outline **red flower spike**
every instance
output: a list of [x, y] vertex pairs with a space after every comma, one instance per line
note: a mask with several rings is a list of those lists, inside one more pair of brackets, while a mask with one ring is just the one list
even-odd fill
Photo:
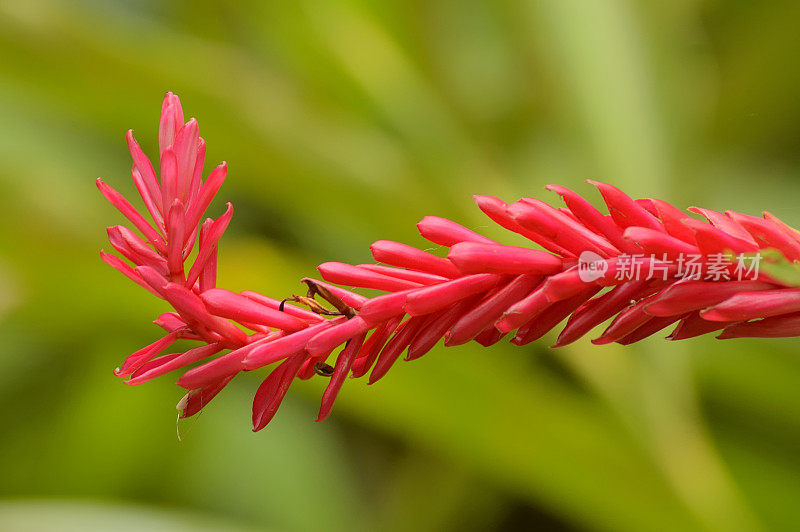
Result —
[[[290, 290], [275, 299], [253, 292], [236, 293], [216, 287], [218, 244], [233, 215], [230, 204], [220, 217], [200, 223], [227, 175], [227, 164], [221, 163], [203, 180], [206, 146], [193, 119], [186, 124], [179, 98], [167, 92], [159, 121], [159, 176], [129, 131], [126, 137], [134, 164], [131, 174], [152, 224], [115, 190], [99, 179], [98, 189], [144, 236], [144, 240], [123, 226], [108, 228], [109, 241], [124, 259], [102, 252], [102, 260], [168, 303], [177, 312], [165, 312], [154, 321], [168, 334], [130, 356], [115, 373], [135, 385], [190, 364], [177, 383], [189, 391], [178, 405], [182, 418], [196, 414], [238, 374], [276, 364], [257, 391], [253, 405], [253, 430], [260, 430], [273, 418], [293, 379], [325, 375], [331, 378], [324, 392], [318, 420], [326, 419], [348, 373], [355, 379], [370, 373], [369, 384], [383, 378], [407, 348], [407, 361], [425, 355], [440, 341], [452, 346], [473, 340], [487, 347], [510, 335], [512, 344], [523, 345], [541, 338], [566, 319], [555, 346], [572, 343], [596, 327], [612, 319], [595, 343], [631, 344], [678, 322], [668, 339], [684, 339], [721, 330], [720, 338], [800, 336], [800, 289], [758, 271], [753, 262], [764, 249], [768, 261], [800, 262], [800, 233], [765, 211], [763, 218], [733, 212], [691, 208], [707, 220], [699, 220], [659, 199], [633, 199], [612, 185], [595, 182], [608, 208], [608, 215], [568, 188], [549, 184], [567, 206], [555, 208], [537, 199], [524, 198], [510, 205], [493, 196], [473, 196], [481, 211], [502, 227], [531, 240], [532, 246], [508, 246], [483, 236], [455, 222], [428, 215], [417, 226], [422, 236], [443, 249], [437, 255], [397, 242], [381, 240], [370, 246], [376, 264], [322, 263], [318, 270], [327, 282], [303, 278], [310, 294], [291, 300], [309, 303], [321, 315], [283, 300]], [[158, 356], [178, 338], [200, 343], [186, 352]], [[350, 288], [371, 288], [383, 293], [367, 298]], [[343, 346], [332, 369], [324, 363], [338, 347]], [[196, 245], [196, 259], [186, 265]]]

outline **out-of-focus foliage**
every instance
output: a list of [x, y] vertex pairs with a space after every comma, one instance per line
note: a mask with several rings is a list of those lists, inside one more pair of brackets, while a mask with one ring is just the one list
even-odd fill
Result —
[[136, 523], [155, 529], [250, 528], [281, 530], [463, 530], [493, 528], [624, 530], [790, 530], [800, 524], [800, 344], [795, 340], [693, 340], [673, 344], [657, 338], [635, 347], [593, 346], [586, 341], [552, 352], [547, 346], [437, 349], [419, 361], [400, 365], [376, 387], [348, 382], [329, 421], [313, 424], [323, 381], [313, 379], [294, 390], [269, 429], [254, 436], [249, 430], [249, 402], [261, 374], [238, 379], [197, 419], [181, 425], [183, 442], [176, 440], [173, 405], [182, 394], [166, 379], [129, 389], [111, 375], [125, 355], [155, 338], [159, 330], [148, 322], [166, 307], [99, 261], [105, 227], [122, 221], [93, 187], [97, 175], [131, 196], [124, 132], [129, 126], [152, 155], [161, 96], [175, 90], [208, 142], [208, 163], [226, 159], [231, 168], [220, 198], [235, 203], [235, 216], [221, 249], [221, 285], [282, 296], [301, 290], [298, 280], [323, 260], [365, 261], [369, 242], [383, 237], [423, 245], [413, 226], [423, 215], [438, 214], [499, 237], [468, 199], [473, 193], [558, 199], [541, 188], [552, 181], [591, 193], [583, 178], [605, 179], [638, 196], [758, 214], [764, 208], [798, 225], [800, 115], [800, 2], [579, 0], [465, 1], [128, 2], [11, 0], [0, 3], [0, 492], [0, 529], [121, 529]]

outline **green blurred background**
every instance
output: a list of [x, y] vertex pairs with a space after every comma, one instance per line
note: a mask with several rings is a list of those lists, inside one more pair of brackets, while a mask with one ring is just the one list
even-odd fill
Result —
[[262, 373], [239, 378], [176, 438], [174, 405], [182, 394], [169, 377], [130, 389], [111, 374], [125, 356], [159, 336], [151, 321], [167, 307], [99, 261], [106, 226], [123, 222], [93, 186], [98, 175], [133, 198], [123, 132], [132, 127], [148, 153], [155, 153], [157, 119], [164, 91], [176, 91], [208, 142], [207, 164], [227, 159], [231, 171], [219, 199], [235, 203], [235, 215], [221, 249], [220, 285], [233, 289], [254, 289], [277, 297], [301, 290], [298, 280], [323, 260], [367, 261], [369, 242], [384, 237], [424, 246], [413, 225], [426, 214], [445, 216], [507, 242], [515, 242], [480, 215], [469, 195], [534, 196], [558, 203], [542, 186], [558, 182], [600, 199], [585, 177], [613, 182], [633, 195], [757, 214], [765, 208], [798, 226], [800, 114], [800, 3], [793, 1], [635, 0], [242, 2], [228, 5], [209, 1], [58, 2], [19, 0], [0, 3], [0, 530], [572, 530], [792, 530], [800, 523], [800, 344], [795, 340], [692, 340], [674, 344], [657, 337], [634, 347], [592, 346], [586, 339], [556, 352], [547, 348], [553, 337], [529, 346], [439, 348], [416, 362], [399, 365], [377, 386], [348, 381], [328, 422], [313, 423], [324, 383], [318, 378], [296, 385], [267, 431], [250, 433], [250, 401]]

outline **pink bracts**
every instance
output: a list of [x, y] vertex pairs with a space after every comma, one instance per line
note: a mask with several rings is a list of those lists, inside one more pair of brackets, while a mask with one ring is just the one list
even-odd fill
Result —
[[[108, 229], [109, 243], [125, 260], [101, 251], [103, 260], [174, 308], [154, 321], [167, 332], [162, 338], [130, 355], [115, 373], [134, 385], [190, 365], [177, 382], [188, 391], [178, 405], [182, 418], [199, 412], [236, 374], [276, 364], [256, 392], [253, 405], [253, 428], [260, 431], [273, 417], [292, 380], [318, 374], [330, 379], [323, 396], [318, 421], [327, 417], [347, 375], [358, 378], [369, 373], [369, 384], [381, 379], [404, 352], [407, 361], [425, 355], [441, 338], [448, 347], [474, 341], [488, 347], [510, 334], [511, 342], [520, 346], [538, 339], [567, 318], [554, 346], [568, 345], [609, 319], [611, 323], [593, 343], [634, 343], [676, 323], [668, 338], [675, 341], [721, 330], [718, 338], [800, 336], [800, 292], [758, 269], [765, 249], [789, 262], [800, 260], [800, 233], [766, 212], [762, 218], [731, 212], [689, 209], [707, 219], [703, 222], [658, 199], [633, 199], [611, 185], [591, 181], [599, 190], [611, 214], [604, 214], [575, 192], [556, 185], [546, 187], [561, 196], [567, 206], [558, 208], [528, 197], [511, 204], [490, 196], [473, 196], [480, 209], [495, 223], [530, 240], [531, 247], [506, 246], [449, 220], [427, 215], [417, 226], [423, 237], [448, 251], [445, 257], [396, 242], [378, 241], [370, 247], [375, 264], [324, 263], [318, 267], [323, 281], [304, 278], [309, 294], [289, 301], [252, 292], [236, 293], [216, 287], [217, 246], [232, 217], [232, 205], [216, 219], [202, 217], [227, 176], [224, 162], [203, 178], [205, 147], [194, 118], [185, 123], [179, 98], [169, 92], [164, 99], [159, 126], [159, 174], [128, 131], [127, 140], [133, 160], [132, 176], [150, 221], [100, 178], [97, 187], [141, 234], [119, 225]], [[198, 346], [183, 352], [164, 354], [177, 339], [197, 340]], [[373, 288], [385, 293], [369, 299], [348, 288]], [[327, 360], [342, 345], [331, 367]]]

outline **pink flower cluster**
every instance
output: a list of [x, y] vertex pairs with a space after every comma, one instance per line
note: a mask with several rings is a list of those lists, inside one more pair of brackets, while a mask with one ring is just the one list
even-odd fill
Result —
[[[520, 346], [538, 339], [567, 318], [554, 346], [568, 345], [609, 319], [615, 318], [594, 343], [634, 343], [676, 323], [668, 339], [679, 340], [721, 330], [720, 338], [800, 336], [800, 289], [788, 287], [763, 274], [714, 281], [682, 276], [675, 266], [683, 255], [703, 256], [699, 271], [711, 270], [713, 256], [758, 254], [762, 249], [777, 249], [788, 261], [800, 261], [800, 233], [766, 212], [763, 218], [732, 212], [690, 209], [708, 219], [708, 223], [691, 217], [664, 201], [653, 199], [634, 200], [611, 185], [595, 182], [611, 214], [604, 214], [575, 192], [555, 184], [547, 187], [561, 196], [567, 206], [558, 208], [528, 197], [509, 205], [492, 196], [473, 196], [479, 207], [495, 223], [530, 240], [538, 249], [501, 244], [454, 222], [434, 216], [424, 217], [417, 227], [424, 238], [448, 250], [445, 258], [398, 242], [379, 241], [370, 246], [375, 263], [354, 265], [328, 262], [318, 266], [324, 282], [307, 278], [308, 296], [291, 298], [310, 309], [249, 291], [237, 293], [216, 287], [217, 245], [233, 214], [231, 205], [218, 219], [201, 219], [226, 177], [224, 162], [203, 179], [204, 145], [194, 118], [185, 123], [178, 97], [169, 92], [164, 99], [159, 127], [160, 168], [158, 175], [129, 130], [128, 143], [133, 160], [132, 178], [152, 221], [148, 221], [126, 199], [98, 178], [97, 184], [104, 196], [130, 220], [142, 236], [121, 225], [107, 229], [110, 243], [128, 262], [103, 252], [103, 260], [174, 308], [154, 321], [166, 330], [166, 336], [130, 355], [115, 373], [134, 385], [191, 365], [177, 383], [189, 391], [178, 405], [183, 418], [199, 412], [236, 374], [277, 364], [258, 388], [253, 402], [253, 428], [260, 431], [273, 417], [294, 378], [330, 377], [317, 420], [326, 418], [347, 375], [357, 379], [369, 373], [369, 384], [381, 379], [404, 352], [406, 361], [421, 357], [442, 339], [447, 347], [474, 341], [488, 347], [511, 333], [511, 342]], [[619, 276], [623, 256], [641, 256], [645, 265], [659, 263], [663, 276], [640, 278]], [[603, 269], [589, 281], [580, 273], [581, 261], [586, 252], [603, 262]], [[163, 354], [178, 338], [198, 341], [201, 345], [184, 352]], [[384, 294], [369, 298], [337, 285], [381, 290]], [[341, 345], [333, 367], [326, 362]], [[321, 306], [316, 294], [334, 308]]]

